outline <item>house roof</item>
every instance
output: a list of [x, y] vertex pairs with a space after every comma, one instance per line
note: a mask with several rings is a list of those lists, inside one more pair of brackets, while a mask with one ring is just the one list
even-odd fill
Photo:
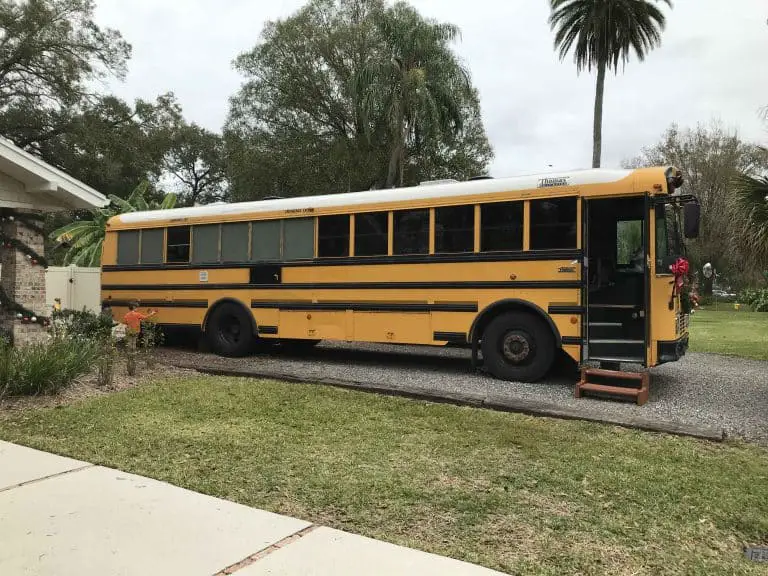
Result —
[[108, 199], [102, 194], [62, 171], [48, 164], [39, 158], [14, 145], [10, 140], [0, 137], [0, 173], [7, 175], [24, 185], [23, 197], [15, 197], [10, 201], [0, 197], [0, 204], [14, 205], [19, 207], [26, 206], [43, 210], [70, 209], [87, 209], [103, 207], [109, 203]]

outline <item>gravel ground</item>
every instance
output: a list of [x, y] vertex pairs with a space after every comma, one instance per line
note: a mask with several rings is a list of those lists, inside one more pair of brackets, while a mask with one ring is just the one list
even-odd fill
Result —
[[179, 348], [162, 350], [161, 358], [167, 363], [193, 368], [248, 370], [303, 378], [364, 382], [396, 390], [417, 388], [427, 393], [444, 395], [459, 394], [485, 399], [492, 398], [531, 402], [573, 410], [592, 418], [621, 419], [633, 418], [723, 430], [728, 435], [768, 444], [768, 362], [692, 352], [680, 361], [653, 369], [649, 402], [643, 406], [623, 401], [587, 398], [574, 399], [574, 376], [556, 375], [543, 382], [533, 384], [503, 382], [470, 368], [468, 350], [409, 346], [323, 343], [303, 357], [272, 352], [243, 359], [230, 359]]

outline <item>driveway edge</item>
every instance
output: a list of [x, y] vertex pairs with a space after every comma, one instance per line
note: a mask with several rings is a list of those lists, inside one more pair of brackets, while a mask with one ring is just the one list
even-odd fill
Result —
[[395, 388], [364, 382], [326, 378], [305, 377], [279, 371], [244, 369], [203, 368], [183, 363], [173, 363], [169, 365], [179, 368], [193, 369], [200, 373], [219, 376], [259, 378], [306, 384], [316, 384], [392, 396], [398, 396], [438, 403], [446, 403], [461, 406], [468, 406], [488, 409], [496, 411], [509, 412], [562, 419], [595, 422], [627, 428], [690, 437], [722, 443], [726, 437], [725, 430], [670, 421], [659, 421], [633, 416], [622, 417], [612, 416], [598, 416], [587, 414], [580, 410], [536, 401], [466, 393], [450, 392], [438, 394], [431, 390], [410, 386]]

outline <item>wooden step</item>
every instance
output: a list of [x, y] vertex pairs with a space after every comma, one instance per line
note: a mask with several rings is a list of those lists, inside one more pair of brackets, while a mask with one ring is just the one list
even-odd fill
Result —
[[640, 357], [625, 357], [603, 356], [590, 356], [588, 359], [589, 361], [606, 362], [622, 363], [637, 364], [644, 364], [644, 358]]
[[[649, 372], [636, 373], [588, 368], [583, 368], [580, 381], [576, 384], [575, 397], [580, 398], [586, 393], [602, 394], [616, 396], [633, 397], [638, 405], [642, 405], [647, 402], [649, 393]], [[609, 382], [594, 382], [595, 378], [607, 380]]]

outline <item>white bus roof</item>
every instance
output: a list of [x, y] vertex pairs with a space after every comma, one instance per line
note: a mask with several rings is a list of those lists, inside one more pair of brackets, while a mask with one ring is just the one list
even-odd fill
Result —
[[302, 211], [351, 206], [371, 205], [445, 198], [452, 198], [540, 188], [612, 183], [628, 178], [635, 170], [611, 169], [591, 169], [576, 171], [538, 174], [496, 179], [481, 179], [455, 183], [437, 183], [412, 187], [298, 197], [237, 203], [217, 204], [193, 207], [128, 213], [114, 218], [118, 223], [130, 225], [163, 221], [232, 216], [244, 213], [271, 213], [283, 211]]

